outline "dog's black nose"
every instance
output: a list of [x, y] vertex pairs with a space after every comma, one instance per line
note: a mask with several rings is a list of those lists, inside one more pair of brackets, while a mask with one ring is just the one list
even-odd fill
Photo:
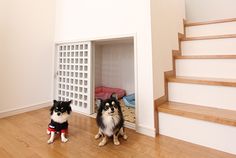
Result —
[[112, 106], [111, 111], [114, 112], [114, 108]]
[[57, 113], [58, 116], [62, 115], [60, 114], [62, 113]]

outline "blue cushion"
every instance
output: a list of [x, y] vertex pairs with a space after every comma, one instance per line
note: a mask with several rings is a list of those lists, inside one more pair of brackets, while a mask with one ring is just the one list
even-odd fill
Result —
[[129, 94], [131, 95], [124, 96], [123, 99], [124, 102], [127, 107], [131, 107], [134, 108], [135, 106], [135, 95], [133, 94]]

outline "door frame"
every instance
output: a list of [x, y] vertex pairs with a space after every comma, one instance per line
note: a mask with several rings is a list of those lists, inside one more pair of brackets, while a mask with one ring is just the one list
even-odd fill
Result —
[[[58, 56], [57, 55], [57, 49], [56, 49], [58, 44], [67, 43], [78, 42], [89, 41], [93, 42], [94, 41], [112, 39], [127, 38], [131, 37], [133, 38], [134, 50], [134, 67], [135, 93], [135, 98], [136, 102], [135, 109], [135, 123], [134, 127], [132, 124], [126, 124], [125, 126], [129, 128], [136, 129], [136, 127], [138, 127], [139, 118], [138, 117], [139, 99], [138, 92], [138, 65], [137, 38], [137, 33], [133, 33], [129, 34], [111, 35], [99, 37], [95, 37], [79, 39], [70, 40], [56, 41], [54, 44], [54, 48], [53, 53], [54, 51], [53, 58], [54, 71], [53, 76], [53, 97], [56, 98], [56, 84], [55, 79], [57, 71], [57, 65], [56, 60]], [[91, 79], [92, 77], [94, 81], [94, 75], [93, 76], [94, 71], [92, 70]], [[90, 103], [93, 104], [94, 104], [93, 100], [94, 100], [94, 95]], [[96, 115], [91, 114], [93, 115], [86, 115], [89, 116], [94, 118]], [[92, 88], [92, 90], [93, 96], [94, 94], [94, 88]], [[92, 56], [91, 62], [93, 62], [93, 58]], [[93, 82], [91, 82], [93, 85], [90, 86], [94, 86], [93, 80]], [[92, 51], [93, 53], [93, 49], [92, 47]], [[83, 114], [85, 115], [87, 114]]]

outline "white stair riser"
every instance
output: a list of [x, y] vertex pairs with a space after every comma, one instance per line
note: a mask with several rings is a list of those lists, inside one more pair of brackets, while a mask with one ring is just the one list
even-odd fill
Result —
[[236, 38], [223, 38], [225, 39], [220, 39], [202, 40], [184, 41], [181, 42], [181, 47], [183, 56], [184, 55], [231, 55], [236, 55]]
[[221, 78], [236, 79], [236, 59], [179, 59], [177, 60], [176, 61], [176, 75], [179, 76], [187, 76], [215, 78]]
[[236, 34], [236, 22], [228, 22], [226, 23], [222, 23], [214, 24], [204, 25], [194, 26], [186, 27], [186, 37], [193, 37], [206, 36], [221, 35], [232, 34]]
[[236, 110], [236, 98], [235, 100], [236, 89], [235, 87], [219, 86], [202, 85], [198, 84], [191, 84], [179, 83], [169, 82], [168, 85], [168, 96], [169, 101], [179, 102], [183, 103], [199, 105], [210, 107], [226, 109], [232, 110]]
[[164, 135], [189, 142], [200, 145], [212, 148], [218, 150], [233, 154], [236, 154], [236, 127], [223, 125], [210, 122], [192, 119], [164, 113], [159, 112], [159, 130], [160, 134]]

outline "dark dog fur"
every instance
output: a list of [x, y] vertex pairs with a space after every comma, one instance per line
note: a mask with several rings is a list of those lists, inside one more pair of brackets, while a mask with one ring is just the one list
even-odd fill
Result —
[[103, 138], [101, 142], [100, 141], [99, 146], [104, 146], [107, 142], [108, 137], [114, 136], [113, 137], [113, 141], [115, 145], [119, 145], [120, 143], [117, 136], [122, 135], [124, 139], [127, 139], [127, 135], [124, 132], [124, 121], [122, 112], [119, 101], [117, 99], [113, 94], [109, 99], [102, 101], [101, 99], [101, 102], [97, 112], [97, 116], [96, 118], [97, 124], [99, 128], [99, 131], [95, 138], [96, 139], [100, 138], [102, 136]]
[[53, 105], [50, 110], [51, 120], [50, 124], [49, 122], [47, 133], [51, 135], [49, 141], [48, 139], [48, 143], [52, 143], [54, 140], [55, 134], [57, 133], [61, 133], [61, 141], [63, 142], [67, 142], [68, 140], [65, 136], [66, 132], [67, 134], [68, 126], [68, 119], [70, 115], [72, 110], [70, 105], [71, 103], [71, 101], [58, 101], [54, 100], [53, 103], [54, 101]]

